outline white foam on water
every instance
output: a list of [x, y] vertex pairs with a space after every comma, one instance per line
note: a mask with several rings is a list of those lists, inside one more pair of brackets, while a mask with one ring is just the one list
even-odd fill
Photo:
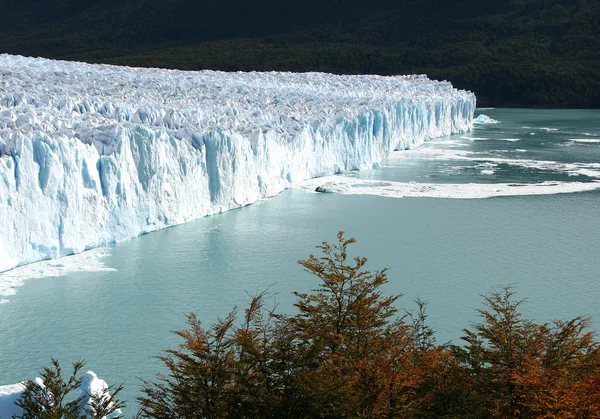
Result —
[[389, 161], [396, 161], [417, 159], [422, 160], [472, 160], [474, 155], [478, 155], [475, 152], [466, 150], [442, 149], [424, 146], [423, 146], [420, 148], [391, 153], [388, 158]]
[[[500, 164], [544, 171], [551, 171], [571, 175], [576, 174], [600, 179], [600, 163], [563, 163], [554, 161], [523, 159], [515, 159], [486, 156], [481, 154], [466, 150], [457, 150], [426, 148], [424, 147], [419, 149], [407, 151], [400, 153], [394, 153], [390, 156], [390, 160], [415, 159], [429, 161], [459, 161], [482, 162], [498, 165]], [[524, 152], [527, 150], [520, 150]]]
[[586, 138], [582, 139], [578, 138], [573, 138], [575, 139], [567, 139], [567, 141], [577, 143], [600, 143], [600, 139], [590, 139]]
[[473, 141], [503, 141], [514, 142], [521, 141], [521, 139], [515, 138], [494, 138], [476, 137], [462, 136], [461, 139], [463, 139]]
[[497, 166], [497, 164], [495, 164], [488, 162], [484, 162], [476, 165], [476, 168], [481, 169], [480, 174], [483, 175], [492, 175], [495, 173], [495, 169]]
[[464, 139], [472, 141], [486, 141], [491, 140], [491, 138], [475, 137], [462, 136], [461, 139]]
[[[106, 267], [102, 259], [109, 255], [107, 248], [98, 248], [75, 255], [62, 257], [58, 259], [44, 261], [18, 267], [8, 271], [0, 273], [0, 296], [8, 296], [16, 294], [15, 288], [21, 286], [26, 280], [65, 276], [70, 273], [79, 272], [116, 271], [112, 268]], [[3, 299], [0, 303], [6, 303], [10, 300]]]
[[559, 130], [556, 128], [541, 127], [540, 130], [548, 132], [554, 132]]
[[322, 192], [353, 195], [373, 195], [392, 198], [415, 197], [473, 199], [507, 196], [542, 195], [580, 192], [600, 189], [600, 181], [588, 182], [545, 182], [529, 184], [519, 183], [479, 183], [457, 184], [404, 182], [390, 182], [372, 181], [361, 179], [354, 179], [341, 176], [331, 176], [324, 178], [312, 179], [303, 183], [299, 188], [309, 191], [314, 191], [319, 186]]
[[[441, 145], [449, 147], [469, 147], [469, 144], [461, 141], [455, 140], [432, 140], [425, 143], [424, 147], [430, 147], [433, 145]], [[461, 137], [461, 139], [466, 139], [470, 140], [472, 138], [466, 137]]]

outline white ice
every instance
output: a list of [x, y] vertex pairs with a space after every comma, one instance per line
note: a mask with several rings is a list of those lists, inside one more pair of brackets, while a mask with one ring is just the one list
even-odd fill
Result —
[[500, 122], [492, 118], [484, 114], [479, 114], [473, 121], [474, 124], [496, 124]]
[[332, 176], [324, 178], [307, 180], [300, 187], [308, 191], [315, 191], [318, 186], [320, 192], [353, 195], [371, 195], [394, 198], [416, 197], [466, 199], [476, 199], [505, 196], [540, 195], [580, 192], [600, 189], [600, 181], [586, 182], [545, 182], [528, 184], [522, 183], [464, 183], [460, 184], [411, 182], [377, 181], [338, 176]]
[[[496, 173], [499, 165], [503, 165], [558, 173], [570, 176], [587, 176], [591, 181], [581, 182], [548, 181], [537, 183], [446, 183], [379, 181], [339, 175], [305, 181], [298, 187], [310, 192], [316, 191], [326, 193], [361, 195], [374, 195], [393, 198], [414, 197], [445, 198], [467, 198], [472, 199], [505, 196], [534, 195], [543, 195], [580, 192], [600, 189], [600, 163], [584, 163], [580, 162], [566, 163], [547, 160], [541, 160], [494, 157], [480, 153], [467, 150], [438, 148], [427, 146], [420, 148], [391, 154], [388, 160], [394, 164], [413, 164], [420, 161], [456, 162], [453, 166], [443, 169], [444, 172], [457, 174], [466, 168], [479, 169], [483, 179]], [[522, 152], [527, 150], [514, 150]], [[466, 165], [459, 164], [464, 161]]]
[[[43, 261], [21, 266], [0, 274], [0, 296], [10, 296], [16, 293], [16, 288], [22, 285], [25, 280], [53, 277], [59, 277], [74, 272], [90, 272], [111, 271], [115, 270], [105, 266], [103, 260], [108, 254], [104, 247], [65, 258]], [[0, 303], [8, 303], [9, 299], [1, 299]]]
[[600, 138], [598, 139], [592, 139], [588, 138], [580, 139], [576, 138], [578, 139], [569, 139], [566, 141], [573, 143], [590, 143], [588, 144], [600, 143]]
[[[92, 371], [88, 371], [85, 375], [82, 380], [78, 397], [80, 400], [80, 406], [87, 414], [90, 418], [94, 416], [95, 411], [90, 405], [92, 397], [103, 397], [105, 400], [110, 397], [109, 387], [105, 381], [101, 379]], [[117, 409], [111, 414], [103, 418], [110, 419], [122, 415], [121, 409]], [[112, 402], [110, 406], [114, 406]]]
[[450, 83], [432, 81], [423, 76], [340, 76], [318, 73], [258, 73], [190, 72], [95, 65], [0, 55], [0, 272], [36, 261], [72, 254], [215, 213], [246, 205], [276, 194], [303, 180], [372, 166], [394, 150], [414, 148], [429, 139], [470, 129], [476, 104], [474, 94], [454, 89]]

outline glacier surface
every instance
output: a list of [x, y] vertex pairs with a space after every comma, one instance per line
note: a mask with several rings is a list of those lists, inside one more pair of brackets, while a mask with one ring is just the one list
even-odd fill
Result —
[[431, 81], [425, 76], [341, 76], [318, 73], [231, 73], [207, 71], [191, 72], [155, 69], [140, 69], [0, 55], [0, 272], [35, 261], [50, 259], [127, 239], [151, 231], [245, 205], [276, 194], [307, 179], [371, 167], [394, 150], [414, 148], [428, 139], [471, 129], [476, 101], [473, 93], [454, 89], [449, 82]]

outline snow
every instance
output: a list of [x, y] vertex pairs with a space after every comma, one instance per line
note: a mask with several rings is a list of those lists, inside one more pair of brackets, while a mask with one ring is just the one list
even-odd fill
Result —
[[304, 180], [373, 166], [394, 150], [411, 149], [432, 138], [470, 130], [475, 108], [475, 95], [454, 89], [450, 83], [432, 81], [423, 76], [340, 76], [318, 73], [261, 73], [189, 72], [155, 69], [139, 69], [0, 55], [0, 273], [20, 265], [72, 254], [212, 214], [243, 206], [274, 195]]
[[[90, 405], [91, 398], [94, 396], [98, 397], [99, 396], [110, 397], [108, 390], [109, 388], [106, 382], [98, 377], [94, 372], [88, 371], [82, 380], [78, 397], [81, 399], [80, 406], [86, 412], [89, 417], [93, 417], [95, 411]], [[105, 419], [110, 419], [122, 415], [121, 409], [116, 409], [113, 413], [105, 417]], [[111, 409], [113, 406], [111, 402]]]
[[[0, 419], [8, 419], [13, 417], [13, 415], [21, 415], [23, 410], [14, 404], [20, 397], [25, 388], [24, 383], [15, 384], [0, 386]], [[101, 379], [92, 371], [88, 371], [82, 380], [79, 390], [78, 398], [81, 398], [80, 406], [86, 410], [89, 417], [92, 417], [92, 412], [88, 406], [92, 395], [101, 394], [108, 387], [105, 381]], [[112, 414], [104, 418], [110, 419], [117, 416], [122, 413], [119, 408]], [[34, 381], [43, 388], [45, 388], [42, 380], [38, 377]]]

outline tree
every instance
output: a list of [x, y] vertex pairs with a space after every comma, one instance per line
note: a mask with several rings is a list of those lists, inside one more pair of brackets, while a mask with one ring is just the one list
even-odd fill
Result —
[[265, 293], [254, 297], [241, 317], [235, 308], [226, 318], [205, 329], [195, 315], [188, 315], [188, 330], [175, 332], [184, 340], [179, 349], [169, 351], [160, 358], [169, 370], [154, 383], [145, 381], [139, 418], [207, 418], [474, 418], [509, 417], [532, 418], [600, 418], [600, 349], [589, 329], [589, 320], [581, 318], [544, 325], [523, 319], [512, 288], [505, 287], [485, 298], [486, 307], [479, 311], [483, 321], [464, 331], [464, 345], [436, 345], [433, 331], [427, 322], [426, 304], [417, 300], [418, 310], [401, 315], [395, 305], [400, 295], [384, 296], [380, 288], [387, 283], [387, 271], [367, 271], [365, 257], [349, 258], [349, 246], [356, 241], [340, 232], [334, 245], [324, 242], [316, 248], [321, 252], [298, 262], [305, 270], [320, 279], [318, 288], [306, 293], [296, 292], [295, 314], [285, 315], [264, 308]]
[[538, 324], [522, 318], [519, 308], [522, 301], [513, 301], [514, 292], [511, 287], [505, 287], [485, 298], [487, 309], [478, 310], [483, 318], [483, 323], [474, 324], [474, 330], [466, 330], [463, 339], [467, 344], [463, 347], [454, 347], [454, 351], [468, 373], [466, 378], [474, 392], [474, 398], [480, 401], [479, 406], [484, 407], [484, 417], [509, 417], [532, 418], [544, 417], [563, 418], [591, 418], [600, 415], [600, 353], [598, 344], [589, 330], [589, 319], [578, 317], [568, 321]]
[[85, 365], [83, 361], [79, 361], [73, 364], [73, 372], [66, 381], [62, 376], [62, 371], [59, 361], [55, 359], [51, 359], [52, 366], [43, 368], [40, 379], [25, 382], [25, 389], [16, 404], [22, 409], [22, 414], [14, 417], [17, 419], [102, 419], [106, 418], [117, 419], [122, 417], [119, 409], [125, 406], [124, 402], [119, 401], [116, 396], [124, 386], [103, 388], [100, 392], [96, 392], [87, 395], [83, 390], [78, 397], [72, 397], [71, 393], [81, 387], [83, 378], [79, 376], [79, 372]]
[[409, 411], [413, 404], [413, 397], [422, 380], [427, 362], [411, 362], [415, 355], [431, 352], [432, 348], [427, 344], [430, 334], [422, 321], [416, 323], [414, 328], [397, 315], [398, 311], [394, 304], [399, 296], [383, 296], [379, 288], [387, 282], [386, 270], [371, 272], [364, 269], [367, 259], [358, 257], [349, 260], [348, 247], [355, 239], [346, 239], [341, 231], [336, 244], [323, 243], [316, 247], [323, 253], [319, 258], [313, 255], [299, 262], [307, 271], [320, 279], [320, 287], [310, 293], [297, 293], [296, 314], [290, 316], [278, 314], [263, 308], [264, 294], [253, 298], [240, 325], [237, 325], [237, 309], [208, 329], [204, 329], [195, 315], [188, 315], [189, 330], [177, 332], [184, 340], [180, 350], [171, 350], [161, 358], [169, 370], [168, 375], [159, 375], [157, 384], [146, 382], [140, 400], [142, 417], [163, 418], [176, 416], [182, 418], [258, 417], [361, 417], [404, 416], [392, 412]]

